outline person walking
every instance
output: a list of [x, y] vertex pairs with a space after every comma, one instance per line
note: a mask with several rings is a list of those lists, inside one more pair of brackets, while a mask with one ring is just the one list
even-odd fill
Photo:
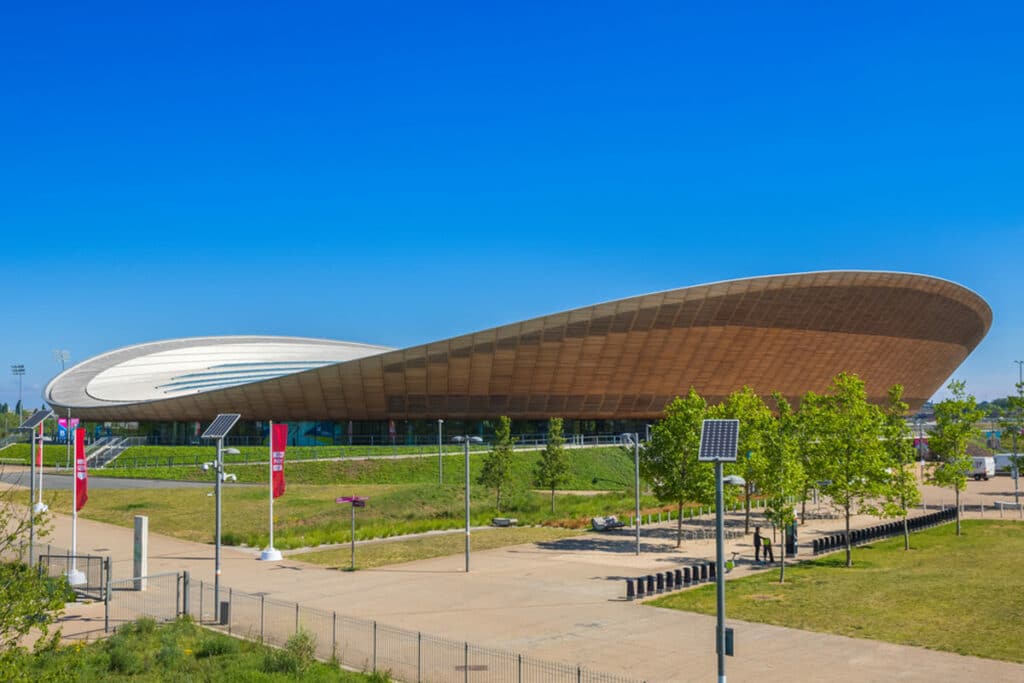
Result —
[[764, 536], [762, 539], [764, 559], [766, 563], [774, 563], [774, 556], [773, 552], [772, 543], [770, 536]]
[[753, 539], [755, 554], [755, 562], [761, 562], [761, 554], [762, 544], [763, 538], [760, 533], [760, 527], [756, 525], [755, 529], [755, 533]]

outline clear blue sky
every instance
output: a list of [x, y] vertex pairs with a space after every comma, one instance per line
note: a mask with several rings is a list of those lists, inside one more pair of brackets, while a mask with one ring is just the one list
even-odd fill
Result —
[[1018, 269], [1024, 246], [1024, 20], [1020, 4], [858, 3], [856, 7], [716, 7], [716, 3], [251, 3], [102, 3], [6, 6], [0, 30], [0, 218], [5, 292], [0, 400], [15, 402], [18, 388], [6, 365], [24, 362], [26, 404], [37, 405], [42, 388], [58, 369], [51, 350], [69, 349], [75, 362], [118, 346], [164, 338], [214, 334], [293, 334], [404, 346], [619, 297], [743, 276], [838, 268], [914, 271], [947, 278], [977, 290], [995, 310], [992, 332], [956, 374], [982, 399], [1012, 392], [1024, 326]]

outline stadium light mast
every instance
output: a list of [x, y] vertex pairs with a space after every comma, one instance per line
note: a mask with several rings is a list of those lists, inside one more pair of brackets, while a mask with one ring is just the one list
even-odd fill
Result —
[[[19, 395], [18, 402], [18, 410], [23, 412], [24, 408], [22, 401], [22, 382], [25, 372], [25, 368], [24, 364], [11, 364], [11, 373], [18, 378]], [[19, 421], [23, 419], [21, 413], [16, 417]]]
[[640, 446], [638, 433], [626, 433], [621, 437], [627, 446], [632, 445], [634, 452], [634, 461], [635, 467], [634, 476], [635, 498], [635, 554], [639, 557], [641, 548], [640, 531], [640, 483], [639, 460], [639, 448]]

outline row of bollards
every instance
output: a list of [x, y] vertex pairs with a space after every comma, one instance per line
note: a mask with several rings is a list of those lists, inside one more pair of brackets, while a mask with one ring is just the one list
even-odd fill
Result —
[[[850, 545], [857, 545], [881, 539], [897, 536], [903, 534], [903, 521], [896, 521], [862, 529], [850, 530]], [[956, 518], [956, 508], [951, 508], [941, 511], [908, 519], [907, 524], [909, 531], [913, 532], [928, 528], [951, 521]], [[812, 548], [815, 555], [840, 549], [846, 547], [846, 533], [844, 532], [812, 540]]]
[[633, 600], [658, 593], [669, 592], [700, 583], [712, 581], [716, 578], [716, 567], [714, 562], [703, 562], [694, 566], [681, 568], [634, 578], [626, 578], [626, 600]]

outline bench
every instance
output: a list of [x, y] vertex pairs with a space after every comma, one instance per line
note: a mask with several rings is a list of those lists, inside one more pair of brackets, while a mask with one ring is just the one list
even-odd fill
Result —
[[508, 527], [515, 526], [518, 522], [517, 518], [500, 517], [496, 517], [492, 519], [492, 526], [499, 527]]
[[625, 526], [625, 523], [619, 520], [614, 514], [610, 516], [592, 518], [592, 527], [594, 531], [605, 531], [620, 528]]

